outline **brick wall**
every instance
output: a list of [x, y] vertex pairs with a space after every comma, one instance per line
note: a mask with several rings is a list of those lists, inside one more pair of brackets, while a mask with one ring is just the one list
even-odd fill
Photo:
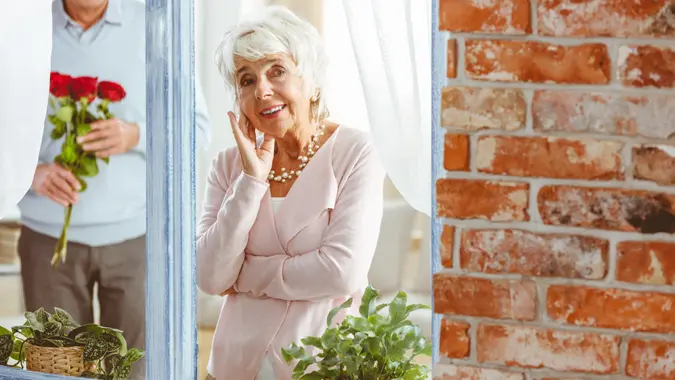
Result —
[[444, 269], [434, 275], [434, 310], [442, 316], [439, 347], [440, 361], [434, 368], [435, 379], [489, 380], [675, 379], [675, 0], [440, 0], [440, 35], [447, 39], [447, 81], [442, 93], [441, 118], [444, 155], [436, 185], [437, 220], [442, 224], [439, 261]]

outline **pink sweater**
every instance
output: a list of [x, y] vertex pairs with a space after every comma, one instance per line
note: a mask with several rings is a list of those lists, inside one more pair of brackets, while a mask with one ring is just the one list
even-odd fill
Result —
[[319, 336], [324, 332], [328, 312], [350, 297], [355, 297], [349, 314], [356, 314], [377, 243], [382, 215], [384, 173], [369, 134], [341, 126], [319, 150], [296, 181], [275, 215], [273, 211], [269, 185], [243, 173], [237, 148], [231, 148], [215, 157], [208, 180], [202, 215], [197, 228], [197, 273], [199, 289], [210, 294], [219, 294], [232, 287], [239, 293], [227, 297], [219, 317], [207, 372], [218, 379], [253, 380], [268, 350], [278, 379], [290, 379], [293, 365], [287, 365], [281, 358], [280, 349], [307, 336]]

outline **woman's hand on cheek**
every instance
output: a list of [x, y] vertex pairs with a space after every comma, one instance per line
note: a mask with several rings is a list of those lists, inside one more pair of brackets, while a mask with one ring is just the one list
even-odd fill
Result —
[[228, 112], [230, 121], [242, 162], [243, 172], [263, 182], [267, 181], [267, 178], [271, 170], [274, 153], [274, 147], [275, 141], [271, 136], [265, 135], [264, 140], [260, 147], [257, 147], [255, 129], [251, 126], [246, 117], [242, 114], [238, 121], [233, 112]]

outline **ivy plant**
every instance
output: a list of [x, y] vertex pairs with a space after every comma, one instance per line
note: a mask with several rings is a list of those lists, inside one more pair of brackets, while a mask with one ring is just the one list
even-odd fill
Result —
[[[363, 295], [357, 316], [347, 315], [340, 324], [334, 325], [333, 320], [340, 311], [351, 307], [354, 298], [349, 299], [337, 308], [331, 310], [327, 318], [327, 328], [322, 336], [302, 338], [301, 345], [294, 343], [282, 350], [282, 356], [287, 363], [297, 360], [292, 376], [294, 380], [323, 380], [327, 379], [344, 380], [426, 380], [430, 371], [428, 367], [413, 362], [418, 355], [431, 355], [431, 345], [422, 332], [420, 327], [412, 323], [408, 318], [411, 312], [420, 309], [430, 309], [427, 305], [407, 304], [407, 294], [401, 290], [390, 303], [376, 303], [380, 293], [369, 285]], [[388, 313], [383, 312], [386, 307]]]
[[133, 348], [128, 349], [122, 331], [94, 324], [80, 325], [74, 321], [70, 314], [61, 308], [54, 308], [55, 313], [51, 314], [41, 308], [36, 311], [24, 313], [26, 321], [23, 325], [11, 327], [11, 331], [0, 326], [0, 364], [7, 366], [11, 357], [15, 363], [11, 365], [23, 368], [25, 364], [25, 343], [28, 342], [33, 345], [43, 347], [83, 347], [83, 362], [95, 364], [94, 370], [84, 372], [80, 377], [107, 380], [121, 380], [128, 379], [131, 373], [131, 365], [145, 355], [144, 351]]

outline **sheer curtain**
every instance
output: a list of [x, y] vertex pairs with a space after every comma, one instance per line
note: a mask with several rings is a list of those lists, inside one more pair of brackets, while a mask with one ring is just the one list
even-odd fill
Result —
[[[370, 129], [374, 137], [378, 152], [389, 177], [397, 189], [411, 206], [426, 215], [430, 215], [431, 203], [431, 0], [342, 0], [326, 0], [326, 23], [334, 23], [334, 29], [326, 25], [325, 31], [329, 49], [339, 49], [339, 36], [329, 34], [331, 30], [339, 30], [339, 18], [346, 17], [345, 27], [351, 42], [352, 53], [342, 47], [341, 54], [331, 53], [331, 65], [332, 75], [330, 104], [338, 106], [336, 110], [341, 120], [346, 120], [355, 125]], [[358, 76], [343, 75], [351, 58], [355, 61]], [[354, 84], [358, 80], [360, 86]]]

